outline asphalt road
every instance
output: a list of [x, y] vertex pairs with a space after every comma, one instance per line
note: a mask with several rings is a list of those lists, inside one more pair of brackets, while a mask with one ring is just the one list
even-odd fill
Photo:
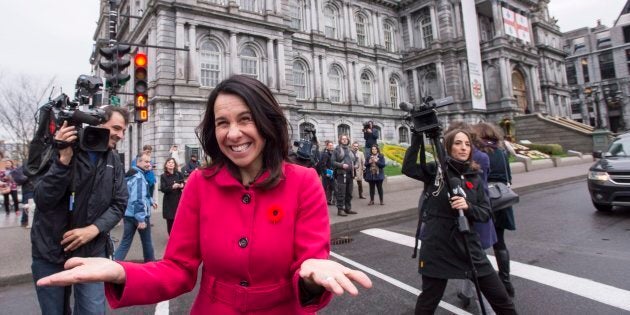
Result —
[[[630, 279], [627, 274], [630, 257], [630, 209], [617, 209], [610, 214], [597, 213], [590, 203], [586, 183], [582, 181], [545, 190], [532, 192], [521, 196], [521, 202], [516, 208], [517, 231], [505, 233], [512, 257], [513, 281], [517, 295], [515, 301], [520, 314], [630, 314]], [[364, 268], [374, 282], [372, 290], [361, 290], [359, 297], [353, 298], [346, 296], [336, 298], [319, 314], [412, 314], [421, 281], [416, 265], [418, 260], [411, 259], [412, 250], [408, 243], [415, 231], [415, 219], [408, 222], [386, 226], [351, 235], [352, 242], [332, 246], [333, 255], [345, 264], [354, 264], [354, 268]], [[35, 314], [39, 312], [32, 284], [23, 284], [18, 286], [0, 287], [0, 314]], [[133, 307], [110, 312], [114, 314], [166, 314], [165, 309], [170, 310], [170, 314], [186, 314], [197, 291], [193, 291], [168, 302], [155, 305]], [[449, 284], [443, 300], [445, 306], [438, 309], [437, 314], [480, 314], [474, 305], [465, 309], [455, 295], [455, 285]]]

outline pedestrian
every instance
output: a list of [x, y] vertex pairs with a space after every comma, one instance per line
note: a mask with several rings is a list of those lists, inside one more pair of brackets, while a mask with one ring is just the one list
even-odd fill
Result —
[[[148, 184], [148, 189], [150, 197], [152, 198], [154, 194], [155, 186], [156, 182], [156, 178], [155, 174], [153, 170], [155, 167], [155, 162], [152, 158], [151, 163], [151, 169], [148, 171], [144, 171], [143, 173]], [[142, 153], [148, 153], [151, 158], [153, 149], [152, 146], [147, 144], [143, 146]], [[133, 159], [131, 163], [131, 167], [133, 167], [137, 166], [136, 161], [137, 163], [137, 157]]]
[[359, 150], [359, 144], [355, 141], [352, 145], [352, 151], [355, 156], [355, 179], [357, 183], [358, 192], [359, 196], [359, 199], [367, 199], [363, 195], [363, 184], [365, 169], [366, 169], [365, 164], [365, 156], [363, 151]]
[[194, 170], [200, 167], [200, 164], [198, 160], [198, 156], [195, 154], [191, 154], [190, 159], [186, 164], [184, 167], [182, 167], [181, 171], [185, 177], [186, 178], [188, 178]]
[[349, 214], [357, 214], [357, 212], [352, 210], [352, 197], [354, 174], [354, 164], [355, 166], [354, 156], [349, 148], [349, 139], [347, 135], [343, 134], [339, 136], [338, 146], [333, 151], [331, 158], [336, 186], [335, 188], [336, 204], [339, 216], [346, 216]]
[[[422, 180], [425, 186], [426, 196], [423, 206], [423, 218], [424, 228], [419, 260], [419, 272], [422, 276], [422, 291], [417, 300], [415, 314], [433, 314], [444, 293], [448, 279], [466, 279], [475, 274], [482, 292], [488, 300], [495, 312], [502, 314], [516, 314], [515, 307], [484, 252], [478, 234], [474, 232], [458, 232], [458, 211], [462, 211], [469, 224], [488, 221], [491, 215], [489, 202], [484, 191], [482, 181], [478, 173], [478, 166], [472, 159], [471, 137], [467, 131], [456, 129], [446, 134], [443, 143], [447, 155], [447, 168], [439, 173], [435, 162], [423, 163], [417, 168], [404, 168], [403, 173], [410, 177]], [[450, 196], [443, 181], [448, 181], [454, 190], [457, 186], [463, 194]], [[411, 146], [420, 146], [423, 135], [413, 132]], [[471, 273], [471, 260], [474, 266], [475, 273]], [[405, 155], [405, 159], [417, 157]], [[409, 160], [402, 163], [409, 165]]]
[[365, 163], [366, 170], [366, 174], [365, 176], [366, 180], [369, 184], [369, 188], [370, 200], [368, 205], [374, 205], [375, 189], [378, 190], [380, 205], [384, 205], [383, 192], [383, 182], [385, 177], [384, 175], [385, 159], [378, 146], [373, 144], [370, 154]]
[[4, 163], [4, 171], [0, 171], [0, 181], [4, 182], [10, 189], [7, 193], [3, 193], [5, 210], [7, 215], [10, 213], [11, 204], [9, 198], [10, 196], [13, 201], [13, 204], [16, 215], [20, 214], [19, 213], [19, 202], [18, 197], [17, 184], [12, 177], [11, 174], [15, 169], [13, 161], [7, 159]]
[[378, 130], [374, 128], [374, 124], [371, 120], [364, 123], [363, 129], [362, 131], [364, 136], [365, 144], [364, 154], [366, 157], [370, 155], [371, 149], [373, 145], [377, 144], [378, 139], [379, 137]]
[[[109, 129], [108, 149], [104, 152], [85, 151], [78, 146], [73, 146], [77, 139], [77, 130], [65, 121], [54, 136], [59, 153], [54, 155], [49, 169], [38, 180], [35, 186], [34, 199], [37, 206], [31, 230], [32, 272], [34, 282], [60, 271], [64, 270], [64, 265], [70, 257], [109, 257], [113, 251], [109, 232], [121, 219], [127, 203], [127, 190], [124, 178], [124, 170], [118, 154], [114, 150], [118, 142], [123, 139], [128, 122], [129, 112], [122, 107], [107, 106], [104, 110], [105, 122], [100, 127]], [[99, 281], [64, 287], [48, 287], [36, 286], [36, 292], [42, 314], [104, 314], [106, 310], [105, 303], [105, 295], [103, 283]], [[71, 310], [70, 297], [74, 291], [74, 310]]]
[[163, 194], [162, 210], [162, 214], [167, 223], [167, 229], [168, 235], [170, 235], [178, 206], [184, 186], [184, 175], [178, 170], [177, 161], [173, 158], [169, 158], [165, 161], [164, 168], [164, 172], [160, 178], [160, 190]]
[[145, 173], [152, 170], [151, 156], [147, 150], [136, 157], [136, 166], [132, 166], [126, 174], [126, 179], [129, 197], [127, 206], [123, 217], [124, 225], [123, 235], [119, 245], [114, 254], [114, 260], [124, 260], [131, 246], [136, 230], [140, 235], [143, 252], [144, 262], [155, 261], [155, 256], [152, 242], [150, 217], [152, 208], [156, 209], [157, 205], [153, 200], [149, 193], [149, 185], [145, 177]]
[[355, 296], [358, 292], [352, 280], [366, 287], [372, 286], [369, 278], [363, 273], [327, 259], [330, 248], [330, 227], [323, 189], [314, 170], [290, 163], [288, 159], [289, 138], [287, 120], [269, 88], [249, 76], [235, 75], [221, 82], [212, 90], [203, 119], [197, 130], [203, 149], [212, 159], [208, 167], [192, 173], [186, 185], [163, 260], [146, 264], [112, 261], [105, 259], [72, 259], [66, 266], [71, 269], [40, 281], [38, 285], [66, 285], [80, 281], [106, 281], [107, 297], [112, 307], [154, 303], [169, 299], [191, 290], [197, 282], [197, 271], [202, 263], [201, 289], [191, 309], [190, 314], [312, 314], [328, 304], [333, 293], [340, 295], [347, 292]]
[[28, 222], [29, 212], [35, 209], [29, 209], [28, 205], [28, 201], [33, 198], [33, 194], [34, 186], [32, 182], [26, 175], [24, 172], [24, 166], [22, 165], [12, 171], [10, 174], [13, 179], [17, 185], [21, 186], [22, 198], [21, 197], [22, 209], [23, 209], [20, 221], [22, 227], [28, 227]]
[[332, 158], [332, 153], [334, 150], [334, 146], [333, 142], [329, 140], [325, 140], [325, 148], [321, 155], [320, 163], [322, 172], [320, 173], [327, 203], [329, 205], [334, 205], [336, 200], [335, 193], [335, 181], [333, 169]]
[[[500, 182], [511, 185], [512, 176], [507, 153], [503, 146], [504, 141], [500, 130], [494, 126], [487, 123], [480, 123], [472, 127], [478, 135], [479, 149], [488, 155], [490, 163], [490, 169], [488, 177], [488, 182]], [[516, 230], [514, 212], [512, 206], [500, 210], [493, 211], [494, 223], [497, 237], [497, 241], [493, 246], [494, 251], [499, 271], [499, 276], [505, 287], [508, 293], [512, 298], [515, 294], [515, 290], [510, 280], [510, 258], [509, 251], [506, 245], [504, 236], [505, 230]]]

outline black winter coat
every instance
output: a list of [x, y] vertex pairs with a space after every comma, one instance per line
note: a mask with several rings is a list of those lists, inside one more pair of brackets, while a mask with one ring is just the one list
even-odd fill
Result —
[[170, 174], [166, 172], [160, 176], [160, 191], [164, 193], [162, 214], [164, 219], [170, 220], [174, 220], [176, 212], [182, 193], [182, 189], [173, 189], [172, 186], [176, 181], [181, 182], [184, 180], [184, 175], [176, 170], [174, 174]]
[[[56, 157], [47, 173], [35, 181], [34, 200], [37, 206], [31, 232], [32, 256], [37, 258], [44, 259], [52, 263], [63, 263], [69, 257], [92, 257], [101, 255], [106, 248], [109, 237], [109, 232], [121, 220], [127, 205], [128, 195], [126, 182], [124, 178], [124, 170], [117, 153], [110, 150], [101, 154], [94, 165], [90, 160], [88, 153], [77, 149], [69, 166], [62, 165]], [[64, 233], [72, 229], [84, 227], [95, 224], [100, 232], [93, 240], [69, 253], [64, 253], [61, 241]], [[71, 196], [74, 190], [74, 197], [73, 208], [70, 212]]]
[[[443, 279], [460, 278], [469, 278], [471, 270], [464, 246], [464, 235], [458, 231], [458, 212], [450, 207], [445, 185], [441, 180], [436, 185], [436, 163], [427, 163], [425, 171], [419, 167], [410, 167], [415, 164], [417, 155], [408, 154], [413, 157], [413, 161], [403, 161], [403, 173], [424, 183], [426, 199], [422, 206], [422, 220], [425, 225], [422, 234], [422, 240], [419, 259], [419, 272], [426, 276]], [[453, 170], [449, 170], [448, 177], [451, 184], [456, 184], [464, 190], [469, 208], [464, 213], [471, 227], [476, 222], [487, 222], [490, 218], [490, 204], [485, 195], [482, 181], [477, 172], [469, 170], [462, 175]], [[479, 277], [495, 272], [482, 248], [478, 234], [472, 229], [466, 236], [468, 246]]]

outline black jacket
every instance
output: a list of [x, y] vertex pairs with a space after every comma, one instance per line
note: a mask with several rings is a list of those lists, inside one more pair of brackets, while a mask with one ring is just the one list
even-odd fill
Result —
[[[69, 166], [62, 165], [56, 157], [47, 173], [36, 180], [34, 198], [37, 207], [31, 232], [32, 256], [37, 258], [44, 259], [52, 263], [63, 263], [68, 257], [90, 257], [102, 254], [106, 248], [110, 230], [122, 219], [127, 203], [128, 193], [122, 164], [117, 154], [110, 150], [101, 154], [96, 161], [96, 165], [92, 164], [88, 153], [77, 149]], [[72, 229], [84, 227], [95, 224], [100, 232], [93, 240], [72, 252], [64, 253], [61, 243], [64, 233]], [[74, 190], [73, 210], [69, 211], [71, 196]]]
[[[422, 221], [425, 225], [422, 234], [422, 241], [420, 252], [419, 272], [424, 275], [440, 279], [463, 278], [469, 277], [471, 270], [464, 246], [464, 236], [458, 229], [457, 221], [458, 212], [452, 209], [448, 199], [446, 186], [441, 180], [436, 187], [436, 165], [432, 162], [427, 164], [425, 170], [416, 163], [418, 149], [415, 148], [405, 156], [402, 172], [406, 175], [423, 182], [425, 189], [422, 207]], [[490, 205], [488, 200], [485, 196], [482, 180], [476, 171], [466, 170], [462, 174], [449, 169], [447, 177], [452, 186], [459, 186], [464, 190], [468, 204], [468, 210], [463, 212], [470, 223], [471, 231], [466, 236], [469, 249], [479, 276], [489, 275], [494, 271], [482, 248], [479, 236], [472, 227], [475, 222], [487, 222], [490, 218]]]
[[160, 191], [164, 193], [162, 207], [163, 205], [162, 212], [164, 219], [173, 220], [175, 217], [176, 212], [182, 192], [182, 189], [173, 189], [172, 187], [175, 182], [181, 182], [185, 179], [181, 172], [175, 170], [173, 175], [166, 172], [160, 176]]

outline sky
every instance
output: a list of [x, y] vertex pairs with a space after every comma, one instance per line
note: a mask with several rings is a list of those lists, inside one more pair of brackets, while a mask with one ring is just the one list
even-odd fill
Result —
[[[54, 77], [57, 87], [61, 86], [66, 93], [72, 96], [77, 77], [81, 74], [90, 74], [89, 58], [93, 48], [95, 27], [98, 19], [99, 0], [63, 0], [59, 1], [45, 0], [1, 0], [0, 5], [1, 16], [0, 21], [0, 74], [6, 77], [26, 75], [44, 83]], [[586, 26], [595, 27], [597, 19], [601, 19], [602, 23], [611, 27], [625, 4], [626, 0], [551, 0], [549, 7], [550, 15], [557, 18], [561, 31], [567, 31]], [[56, 88], [55, 95], [60, 91]]]

